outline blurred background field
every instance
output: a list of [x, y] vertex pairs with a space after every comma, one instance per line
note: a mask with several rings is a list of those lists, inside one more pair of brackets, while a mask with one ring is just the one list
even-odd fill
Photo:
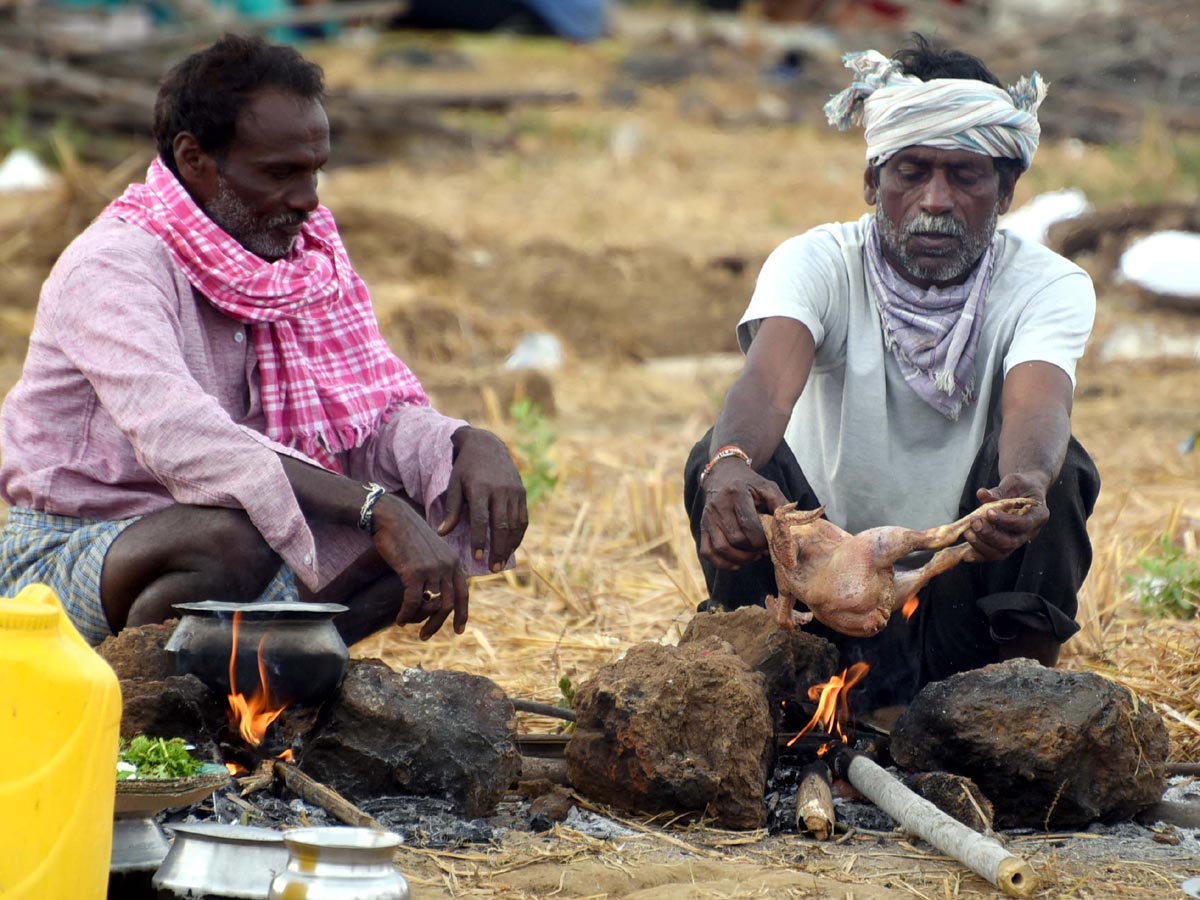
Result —
[[[399, 629], [357, 645], [356, 655], [379, 655], [393, 665], [462, 669], [490, 676], [513, 695], [555, 702], [563, 675], [577, 682], [639, 640], [674, 641], [705, 592], [681, 503], [681, 465], [690, 446], [711, 423], [740, 364], [732, 334], [762, 260], [777, 243], [816, 224], [863, 215], [861, 134], [839, 135], [824, 124], [819, 107], [844, 82], [838, 54], [871, 46], [890, 53], [914, 27], [978, 52], [1007, 84], [1037, 66], [1052, 84], [1044, 115], [1047, 135], [1030, 173], [1019, 181], [1014, 209], [1045, 192], [1077, 188], [1097, 212], [1154, 205], [1143, 232], [1180, 219], [1195, 228], [1200, 192], [1200, 80], [1194, 62], [1200, 23], [1194, 4], [1142, 1], [1090, 5], [1073, 18], [997, 20], [1008, 5], [913, 3], [886, 17], [856, 4], [819, 3], [793, 23], [767, 18], [760, 3], [723, 17], [681, 4], [641, 3], [611, 9], [611, 36], [585, 45], [550, 37], [379, 29], [351, 20], [326, 39], [303, 41], [302, 50], [323, 65], [335, 96], [334, 156], [322, 181], [322, 201], [334, 210], [393, 348], [418, 371], [440, 408], [496, 430], [514, 449], [536, 495], [515, 570], [474, 582], [469, 631], [424, 642]], [[1112, 277], [1120, 251], [1136, 233], [1110, 230], [1075, 259], [1095, 275], [1099, 300], [1097, 327], [1076, 388], [1075, 432], [1097, 461], [1105, 485], [1091, 528], [1096, 558], [1081, 601], [1082, 632], [1066, 647], [1064, 666], [1097, 670], [1127, 684], [1163, 712], [1176, 760], [1200, 760], [1200, 574], [1200, 452], [1184, 452], [1200, 425], [1200, 309], [1169, 303]], [[0, 143], [33, 150], [55, 178], [49, 188], [0, 194], [0, 387], [9, 388], [19, 373], [41, 279], [65, 243], [150, 160], [147, 105], [140, 126], [107, 124], [64, 101], [41, 109], [37, 100], [68, 94], [62, 65], [120, 84], [105, 113], [116, 121], [135, 84], [153, 91], [155, 70], [192, 47], [180, 37], [156, 50], [116, 52], [62, 30], [21, 48], [59, 72], [22, 78], [5, 66]], [[523, 335], [552, 334], [563, 348], [561, 365], [533, 373], [504, 366]], [[20, 37], [31, 27], [19, 4], [0, 4], [0, 32]], [[549, 731], [552, 722], [526, 717], [523, 727]], [[1163, 584], [1182, 600], [1163, 601]]]

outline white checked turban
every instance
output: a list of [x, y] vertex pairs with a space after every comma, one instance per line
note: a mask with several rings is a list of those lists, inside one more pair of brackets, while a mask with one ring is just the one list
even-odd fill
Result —
[[844, 131], [852, 124], [863, 124], [867, 143], [866, 159], [873, 165], [881, 165], [902, 148], [916, 145], [952, 150], [966, 150], [993, 157], [1019, 159], [1027, 169], [1035, 153], [1041, 132], [1036, 113], [1045, 96], [1047, 86], [1037, 71], [1005, 90], [975, 79], [935, 79], [927, 81], [902, 73], [900, 64], [873, 50], [845, 54], [843, 63], [855, 73], [852, 85], [829, 100], [824, 108], [829, 123]]

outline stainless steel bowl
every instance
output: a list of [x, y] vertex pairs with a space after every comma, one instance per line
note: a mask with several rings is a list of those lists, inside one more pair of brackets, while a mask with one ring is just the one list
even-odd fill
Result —
[[162, 893], [189, 900], [205, 897], [235, 898], [239, 900], [267, 900], [272, 879], [287, 866], [288, 852], [281, 833], [270, 829], [212, 823], [167, 825], [175, 835], [174, 843], [152, 880], [152, 885]]
[[286, 900], [293, 897], [303, 897], [307, 900], [410, 900], [409, 885], [393, 862], [394, 849], [402, 842], [397, 834], [364, 828], [342, 827], [297, 828], [283, 834], [290, 854], [287, 866], [272, 882], [269, 900]]
[[140, 871], [153, 872], [158, 868], [170, 849], [170, 844], [152, 817], [144, 815], [115, 816], [114, 821], [110, 873], [123, 874]]

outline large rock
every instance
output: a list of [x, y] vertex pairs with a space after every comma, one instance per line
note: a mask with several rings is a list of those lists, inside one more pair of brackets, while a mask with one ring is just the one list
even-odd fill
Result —
[[756, 828], [765, 824], [764, 793], [774, 749], [773, 725], [762, 676], [750, 670], [725, 641], [712, 638], [675, 647], [650, 643], [633, 646], [621, 660], [607, 666], [579, 687], [574, 703], [577, 719], [576, 731], [566, 750], [570, 780], [585, 795], [624, 809], [645, 812], [701, 812], [727, 828]]
[[227, 701], [215, 694], [194, 675], [172, 676], [159, 680], [124, 679], [120, 681], [123, 705], [120, 732], [122, 737], [128, 739], [140, 734], [166, 738], [180, 737], [197, 748], [193, 755], [206, 759], [212, 758], [216, 749], [217, 735], [227, 721]]
[[828, 681], [838, 670], [838, 651], [834, 645], [821, 637], [798, 630], [790, 632], [780, 627], [771, 614], [761, 607], [742, 607], [731, 612], [702, 613], [692, 618], [680, 639], [681, 645], [716, 636], [728, 642], [739, 657], [753, 670], [763, 675], [772, 710], [780, 711], [782, 702], [807, 702], [807, 691], [810, 686]]
[[125, 628], [120, 632], [105, 639], [97, 646], [96, 651], [110, 666], [121, 680], [159, 681], [177, 674], [172, 659], [166, 655], [164, 648], [178, 622], [174, 620], [165, 624], [154, 624]]
[[490, 814], [521, 768], [515, 741], [515, 710], [502, 690], [487, 678], [459, 672], [412, 669], [397, 673], [379, 660], [351, 660], [338, 695], [329, 706], [329, 719], [301, 751], [298, 760], [301, 769], [356, 802], [396, 794], [443, 797], [452, 801], [470, 818]]
[[1168, 734], [1160, 717], [1128, 690], [1096, 674], [1049, 669], [1029, 660], [1013, 660], [953, 676], [925, 686], [900, 718], [891, 734], [891, 754], [899, 765], [923, 771], [946, 770], [972, 778], [995, 805], [997, 825], [1061, 828], [1129, 818], [1160, 799], [1164, 789]]

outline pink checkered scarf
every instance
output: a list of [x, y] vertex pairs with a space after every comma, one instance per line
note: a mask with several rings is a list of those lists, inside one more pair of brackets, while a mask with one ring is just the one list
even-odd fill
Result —
[[380, 333], [366, 286], [353, 269], [329, 211], [323, 205], [310, 215], [287, 258], [270, 263], [246, 250], [199, 208], [171, 171], [156, 158], [148, 170], [145, 184], [133, 184], [101, 213], [101, 217], [115, 217], [141, 228], [162, 241], [193, 287], [230, 318], [249, 324], [258, 358], [267, 435], [275, 441], [301, 451], [332, 471], [343, 471], [338, 453], [360, 446], [398, 404], [429, 405], [418, 378], [391, 351]]

